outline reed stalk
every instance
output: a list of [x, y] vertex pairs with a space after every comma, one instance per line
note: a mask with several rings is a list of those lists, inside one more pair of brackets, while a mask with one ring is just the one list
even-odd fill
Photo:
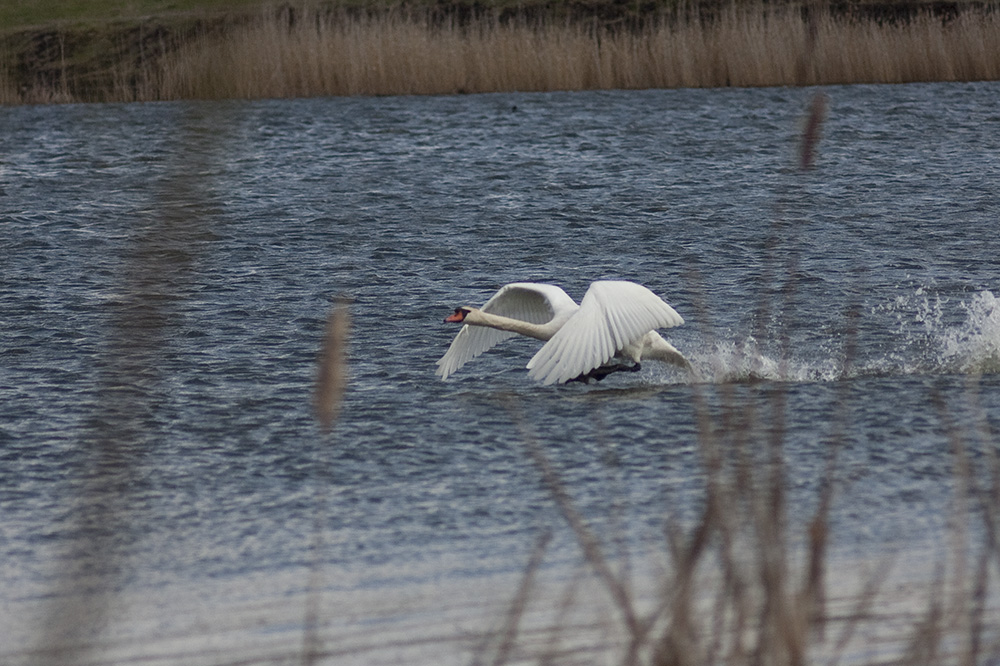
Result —
[[[638, 585], [616, 567], [609, 553], [621, 537], [598, 532], [574, 505], [572, 494], [513, 400], [506, 402], [530, 458], [606, 599], [580, 601], [600, 608], [618, 624], [599, 659], [610, 663], [685, 666], [724, 664], [790, 666], [812, 664], [899, 664], [931, 666], [995, 663], [1000, 652], [997, 636], [995, 567], [1000, 561], [1000, 465], [995, 446], [996, 438], [979, 403], [976, 381], [971, 377], [967, 401], [975, 416], [971, 430], [957, 420], [940, 392], [930, 396], [953, 453], [954, 491], [945, 552], [922, 580], [910, 583], [909, 597], [886, 584], [895, 559], [884, 555], [867, 575], [858, 576], [850, 593], [843, 588], [850, 578], [830, 558], [830, 517], [835, 496], [842, 490], [837, 463], [851, 417], [846, 394], [839, 399], [814, 511], [798, 526], [793, 525], [786, 456], [787, 385], [780, 382], [762, 389], [765, 400], [758, 405], [740, 398], [732, 386], [690, 386], [704, 498], [698, 517], [685, 522], [667, 514], [663, 533], [666, 564], [653, 580]], [[826, 96], [816, 93], [803, 124], [799, 167], [810, 169], [825, 115]], [[855, 361], [860, 307], [848, 306], [842, 373], [847, 378]], [[798, 262], [779, 267], [773, 254], [766, 257], [772, 282], [785, 278], [784, 298], [794, 292]], [[524, 646], [523, 662], [563, 663], [545, 653], [534, 655]], [[519, 589], [509, 615], [523, 616], [527, 594]], [[968, 440], [986, 452], [985, 462], [978, 465]], [[537, 551], [525, 573], [526, 581], [540, 565]], [[509, 663], [508, 650], [496, 654], [491, 664]], [[759, 308], [767, 312], [774, 305], [764, 301]], [[775, 232], [788, 229], [776, 219]]]

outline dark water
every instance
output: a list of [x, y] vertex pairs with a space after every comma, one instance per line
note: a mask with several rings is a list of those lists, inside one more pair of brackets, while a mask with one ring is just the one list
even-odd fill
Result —
[[[0, 591], [5, 604], [33, 608], [77, 566], [76, 587], [95, 579], [122, 591], [230, 584], [289, 573], [300, 588], [316, 525], [322, 525], [330, 585], [343, 588], [398, 587], [521, 569], [539, 529], [557, 528], [551, 562], [573, 561], [578, 554], [524, 447], [533, 438], [559, 471], [582, 511], [597, 525], [623, 521], [636, 541], [654, 541], [666, 512], [683, 516], [700, 502], [703, 472], [698, 451], [696, 396], [717, 416], [730, 411], [765, 433], [780, 395], [785, 459], [799, 521], [811, 512], [829, 447], [841, 442], [834, 534], [846, 550], [933, 539], [947, 519], [953, 476], [951, 445], [957, 432], [977, 457], [1000, 417], [1000, 85], [982, 83], [828, 88], [829, 109], [815, 169], [796, 169], [798, 130], [813, 89], [708, 90], [9, 108], [0, 113]], [[480, 304], [505, 282], [527, 280], [556, 282], [578, 299], [593, 279], [635, 279], [666, 298], [688, 321], [666, 335], [697, 366], [701, 383], [656, 365], [591, 386], [539, 387], [524, 372], [535, 343], [512, 340], [440, 383], [433, 370], [455, 331], [440, 320], [459, 304]], [[333, 435], [323, 437], [312, 418], [310, 402], [320, 337], [332, 298], [341, 293], [353, 298], [349, 391]], [[76, 566], [58, 558], [96, 541], [115, 555]]]

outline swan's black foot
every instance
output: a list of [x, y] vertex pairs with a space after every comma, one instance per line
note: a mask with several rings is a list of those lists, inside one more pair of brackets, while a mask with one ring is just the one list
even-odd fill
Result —
[[592, 379], [599, 382], [609, 375], [618, 372], [636, 372], [641, 370], [641, 363], [635, 363], [631, 365], [623, 364], [606, 365], [597, 368], [568, 381], [573, 382], [578, 381], [587, 384]]

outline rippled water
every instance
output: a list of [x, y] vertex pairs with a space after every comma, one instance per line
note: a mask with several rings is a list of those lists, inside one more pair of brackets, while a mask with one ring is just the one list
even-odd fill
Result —
[[[816, 168], [803, 173], [795, 167], [799, 126], [812, 89], [704, 90], [8, 108], [2, 111], [0, 171], [0, 598], [31, 619], [74, 567], [57, 556], [100, 538], [117, 556], [84, 567], [73, 583], [85, 588], [90, 575], [142, 599], [143, 590], [236, 589], [241, 599], [273, 599], [300, 589], [319, 523], [328, 585], [339, 590], [398, 589], [520, 570], [540, 528], [557, 527], [552, 563], [578, 557], [524, 447], [533, 438], [556, 466], [584, 513], [597, 524], [624, 519], [636, 541], [655, 541], [665, 512], [683, 515], [701, 500], [695, 399], [766, 422], [779, 394], [786, 402], [784, 443], [795, 506], [811, 512], [831, 441], [843, 442], [833, 526], [838, 544], [848, 549], [927, 539], [946, 522], [952, 475], [949, 436], [959, 430], [976, 451], [984, 428], [1000, 427], [1000, 86], [984, 83], [832, 88]], [[596, 385], [539, 387], [522, 367], [536, 348], [532, 341], [512, 341], [464, 367], [449, 383], [436, 380], [433, 366], [456, 331], [440, 321], [455, 305], [483, 303], [504, 282], [527, 280], [557, 282], [576, 298], [598, 278], [635, 279], [666, 298], [688, 322], [666, 336], [694, 362], [701, 382], [654, 363]], [[337, 293], [353, 298], [349, 389], [339, 423], [328, 438], [313, 423], [310, 400], [323, 322]], [[12, 651], [31, 643], [18, 626]]]

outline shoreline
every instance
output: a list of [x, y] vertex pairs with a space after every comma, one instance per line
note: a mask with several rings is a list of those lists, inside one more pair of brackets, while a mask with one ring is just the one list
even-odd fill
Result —
[[490, 7], [461, 0], [448, 5], [285, 6], [264, 10], [190, 12], [15, 29], [0, 34], [0, 105], [72, 102], [108, 102], [355, 95], [432, 94], [557, 90], [790, 85], [999, 79], [1000, 67], [1000, 6], [973, 2], [885, 3], [812, 5], [696, 5], [667, 9], [660, 3], [527, 4]]

